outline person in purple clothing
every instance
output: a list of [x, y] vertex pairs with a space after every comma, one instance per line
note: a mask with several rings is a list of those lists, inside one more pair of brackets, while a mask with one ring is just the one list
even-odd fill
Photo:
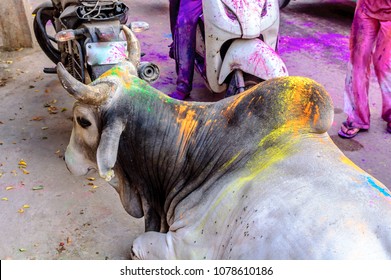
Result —
[[[170, 0], [169, 3], [169, 9], [170, 25], [170, 29], [172, 36], [172, 40], [174, 40], [174, 36], [176, 23], [178, 15], [179, 10], [179, 6], [180, 0]], [[169, 46], [169, 57], [173, 59], [175, 59], [174, 48], [174, 42], [172, 42]]]
[[382, 97], [382, 119], [387, 122], [387, 126], [386, 130], [391, 134], [391, 0], [358, 0], [352, 25], [350, 40], [350, 58], [345, 84], [345, 93], [344, 97], [347, 120], [343, 122], [341, 128], [338, 133], [342, 138], [353, 138], [361, 131], [365, 131], [369, 129], [370, 125], [370, 112], [368, 98], [371, 59], [373, 61], [375, 72], [380, 86]]
[[173, 38], [173, 43], [170, 49], [170, 57], [175, 59], [176, 63], [177, 75], [176, 90], [168, 96], [176, 99], [183, 100], [189, 96], [192, 89], [192, 85], [194, 72], [195, 48], [196, 34], [197, 22], [199, 17], [202, 13], [202, 0], [170, 0], [170, 25]]

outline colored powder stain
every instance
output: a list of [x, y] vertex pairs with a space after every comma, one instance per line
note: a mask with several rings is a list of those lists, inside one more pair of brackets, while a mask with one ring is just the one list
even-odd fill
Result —
[[[124, 75], [125, 79], [121, 80], [123, 81], [124, 88], [128, 90], [126, 93], [131, 96], [138, 95], [142, 95], [146, 97], [151, 101], [152, 100], [160, 99], [164, 101], [165, 99], [166, 101], [167, 96], [148, 84], [148, 83], [137, 77], [126, 74]], [[122, 75], [121, 78], [123, 77]]]
[[284, 24], [289, 25], [296, 25], [296, 22], [291, 21], [287, 20], [284, 22]]
[[[290, 141], [282, 141], [287, 130], [285, 129], [276, 129], [260, 141], [260, 149], [248, 163], [246, 167], [249, 172], [246, 175], [239, 178], [232, 183], [221, 193], [212, 206], [211, 211], [215, 210], [224, 199], [228, 198], [230, 194], [235, 193], [259, 176], [266, 178], [271, 175], [273, 169], [272, 167], [278, 162], [283, 160], [296, 151], [293, 147], [298, 140], [291, 139]], [[268, 147], [265, 150], [264, 143]]]
[[299, 37], [281, 36], [279, 44], [279, 54], [287, 54], [297, 52], [306, 52], [314, 57], [327, 57], [329, 53], [333, 53], [333, 58], [345, 62], [349, 61], [350, 54], [349, 49], [349, 37], [339, 34], [328, 34], [314, 33], [312, 37]]
[[[208, 126], [212, 124], [212, 121], [209, 119], [208, 119], [205, 124], [204, 126], [206, 126], [204, 127]], [[213, 121], [216, 122], [216, 120]]]
[[141, 94], [146, 95], [152, 99], [161, 98], [166, 95], [163, 94], [153, 87], [152, 87], [146, 82], [136, 76], [129, 74], [132, 69], [126, 64], [119, 65], [112, 68], [101, 75], [100, 78], [105, 78], [116, 77], [121, 80], [121, 84], [127, 91], [125, 92], [129, 95], [133, 96], [137, 94]]
[[313, 120], [313, 124], [314, 126], [318, 123], [320, 119], [320, 115], [319, 106], [315, 106], [315, 110]]
[[220, 170], [221, 171], [223, 171], [227, 169], [238, 157], [241, 153], [241, 152], [240, 150], [237, 154], [232, 157], [229, 161], [224, 164]]
[[149, 95], [150, 90], [148, 88], [144, 87], [146, 86], [142, 83], [139, 82], [142, 81], [135, 77], [133, 77], [133, 78], [126, 81], [123, 81], [124, 88], [127, 89], [126, 93], [131, 96], [140, 95]]
[[167, 95], [165, 99], [164, 97], [164, 101], [169, 104], [172, 104], [176, 102], [176, 100], [172, 98], [171, 98], [168, 96]]
[[154, 59], [152, 60], [155, 62], [159, 61], [163, 61], [164, 62], [172, 58], [170, 58], [166, 55], [162, 55], [161, 53], [155, 52], [149, 52], [148, 55], [149, 56]]
[[302, 24], [302, 26], [310, 28], [313, 28], [315, 25], [315, 23], [311, 22], [306, 22]]
[[340, 157], [340, 161], [354, 168], [355, 170], [360, 172], [361, 173], [365, 173], [365, 171], [364, 171], [354, 163], [348, 158], [344, 155]]
[[123, 85], [126, 89], [130, 89], [132, 86], [134, 81], [136, 80], [134, 76], [130, 75], [126, 68], [128, 67], [115, 66], [101, 75], [100, 78], [104, 78], [114, 76], [119, 78], [120, 79], [121, 79]]
[[308, 117], [312, 117], [312, 126], [315, 127], [320, 120], [320, 113], [319, 106], [314, 104], [313, 102], [309, 102], [307, 105], [307, 107], [305, 110], [305, 112]]
[[[282, 104], [280, 104], [282, 110], [283, 110], [289, 113], [284, 116], [285, 121], [290, 123], [290, 126], [284, 126], [290, 128], [291, 132], [296, 131], [296, 133], [299, 129], [304, 127], [308, 124], [312, 111], [313, 104], [309, 104], [308, 100], [309, 94], [308, 89], [306, 89], [306, 82], [302, 78], [296, 77], [291, 77], [290, 80], [290, 85], [286, 91], [284, 92], [281, 100]], [[298, 116], [297, 108], [301, 108], [304, 104], [305, 107], [303, 113]], [[289, 114], [291, 111], [293, 115]]]
[[[265, 59], [261, 56], [258, 54], [263, 51], [261, 51], [256, 49], [251, 55], [250, 54], [249, 61], [250, 65], [253, 65], [254, 72], [257, 69], [263, 69], [268, 72], [268, 68], [265, 64]], [[270, 73], [266, 73], [267, 76], [271, 75]]]
[[[236, 95], [236, 97], [227, 108], [225, 111], [234, 111], [237, 106], [242, 102], [242, 98], [243, 99], [248, 95], [246, 94], [239, 94], [241, 95]], [[250, 92], [249, 90], [248, 93]]]
[[[289, 80], [293, 85], [290, 93], [286, 93], [286, 97], [287, 96], [293, 99], [286, 101], [291, 106], [288, 106], [288, 110], [294, 111], [296, 107], [300, 108], [304, 106], [303, 110], [303, 114], [300, 114], [300, 117], [294, 117], [299, 119], [297, 119], [296, 124], [302, 127], [307, 127], [310, 123], [314, 128], [319, 124], [317, 123], [323, 121], [321, 117], [321, 111], [320, 106], [326, 106], [330, 101], [319, 91], [314, 89], [313, 82], [301, 77], [293, 77]], [[328, 129], [325, 126], [324, 129]]]
[[[379, 186], [378, 182], [376, 182], [377, 180], [371, 177], [367, 176], [365, 176], [367, 181], [370, 185], [372, 187], [376, 189], [385, 196], [387, 197], [391, 197], [391, 195], [388, 190]], [[349, 159], [345, 156], [343, 156], [340, 158], [342, 162], [352, 167], [361, 173], [365, 173], [365, 171], [364, 171], [355, 164]]]
[[387, 197], [391, 197], [391, 194], [388, 192], [389, 191], [379, 186], [373, 179], [374, 178], [368, 177], [367, 176], [367, 181], [372, 187], [376, 189], [385, 196]]
[[180, 146], [180, 150], [179, 157], [183, 156], [188, 142], [190, 141], [192, 137], [191, 137], [196, 128], [198, 124], [198, 121], [194, 118], [196, 117], [196, 113], [195, 111], [188, 108], [188, 106], [184, 105], [180, 105], [178, 109], [178, 115], [177, 120], [176, 120], [180, 127], [180, 133], [179, 133], [177, 145]]

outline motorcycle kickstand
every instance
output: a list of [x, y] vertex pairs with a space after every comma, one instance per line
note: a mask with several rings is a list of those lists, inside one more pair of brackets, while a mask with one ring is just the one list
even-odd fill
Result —
[[45, 67], [43, 70], [44, 73], [47, 74], [57, 74], [57, 70], [56, 67]]

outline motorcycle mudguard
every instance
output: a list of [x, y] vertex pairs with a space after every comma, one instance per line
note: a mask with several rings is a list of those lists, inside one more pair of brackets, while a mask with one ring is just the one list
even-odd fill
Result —
[[52, 8], [54, 7], [52, 3], [53, 2], [45, 2], [40, 4], [33, 10], [32, 14], [35, 15], [41, 7], [42, 8]]
[[265, 80], [278, 77], [288, 76], [288, 72], [285, 64], [275, 51], [263, 41], [258, 39], [247, 40], [241, 39], [237, 39], [230, 46], [223, 60], [218, 82], [220, 85], [223, 84], [228, 75], [235, 69], [239, 69], [245, 72]]

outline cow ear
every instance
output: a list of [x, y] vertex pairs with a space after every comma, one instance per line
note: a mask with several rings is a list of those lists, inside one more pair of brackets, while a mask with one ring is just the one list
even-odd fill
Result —
[[114, 173], [113, 168], [116, 162], [119, 144], [120, 137], [124, 129], [124, 125], [119, 121], [115, 122], [106, 124], [102, 131], [101, 137], [97, 151], [97, 163], [98, 167], [99, 175], [107, 181], [109, 181], [114, 177]]

